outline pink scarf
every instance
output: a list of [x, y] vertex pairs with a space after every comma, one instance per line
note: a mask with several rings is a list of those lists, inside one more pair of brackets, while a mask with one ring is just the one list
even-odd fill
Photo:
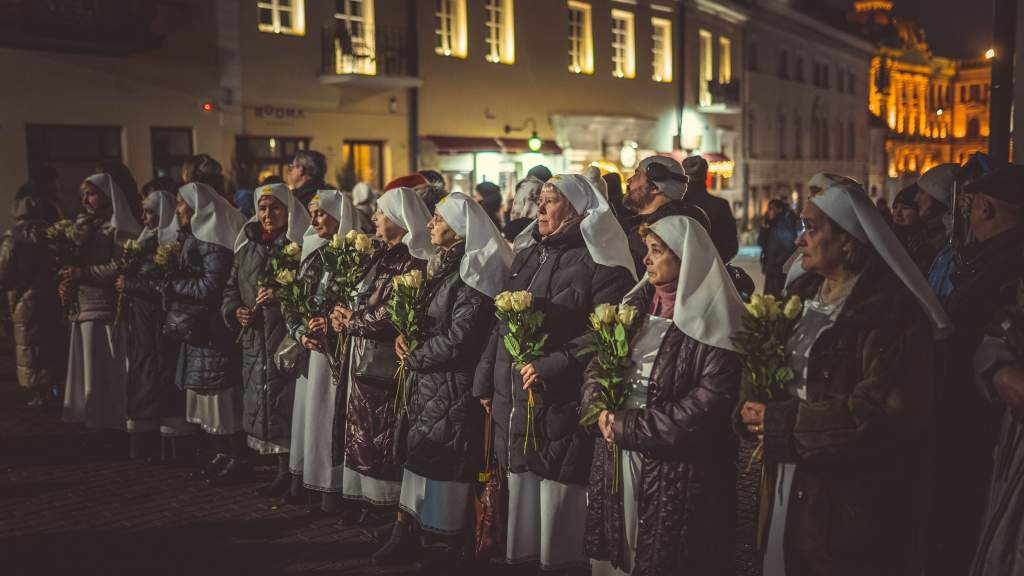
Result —
[[655, 286], [655, 291], [648, 312], [653, 315], [663, 318], [669, 319], [673, 317], [677, 286], [675, 281], [664, 286]]

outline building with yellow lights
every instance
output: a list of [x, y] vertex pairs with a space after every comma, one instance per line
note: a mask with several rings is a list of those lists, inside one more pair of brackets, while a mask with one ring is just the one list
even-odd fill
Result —
[[849, 18], [879, 49], [871, 64], [871, 82], [869, 94], [869, 110], [888, 128], [885, 143], [887, 184], [886, 191], [890, 196], [931, 167], [943, 163], [962, 163], [974, 152], [987, 150], [991, 76], [989, 63], [984, 60], [957, 60], [936, 56], [931, 52], [921, 28], [892, 14], [894, 3], [886, 0], [854, 2], [854, 11]]

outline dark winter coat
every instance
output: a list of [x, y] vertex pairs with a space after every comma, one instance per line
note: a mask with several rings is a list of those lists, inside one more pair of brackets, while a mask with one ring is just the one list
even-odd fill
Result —
[[710, 236], [724, 263], [729, 263], [738, 253], [738, 239], [735, 219], [728, 201], [723, 198], [711, 195], [703, 182], [691, 180], [684, 198], [686, 202], [702, 209], [708, 216], [711, 225]]
[[765, 275], [785, 275], [783, 269], [785, 264], [796, 249], [795, 243], [799, 233], [799, 224], [797, 216], [790, 210], [786, 209], [778, 214], [762, 228], [759, 236], [758, 243], [762, 250], [761, 257], [762, 270]]
[[710, 233], [710, 222], [706, 213], [700, 209], [681, 200], [673, 200], [660, 207], [650, 214], [644, 215], [633, 215], [623, 219], [630, 251], [635, 263], [636, 272], [638, 277], [646, 276], [646, 268], [643, 261], [647, 251], [644, 240], [640, 233], [640, 227], [648, 226], [663, 218], [670, 216], [688, 216], [700, 222], [704, 229]]
[[111, 321], [115, 318], [117, 297], [114, 286], [118, 271], [117, 259], [121, 253], [120, 242], [134, 238], [113, 228], [110, 223], [109, 207], [106, 212], [98, 214], [82, 213], [75, 222], [80, 235], [79, 246], [79, 263], [81, 274], [75, 292], [78, 304], [77, 314], [72, 314], [71, 321]]
[[421, 476], [435, 480], [470, 482], [475, 481], [483, 463], [482, 438], [484, 412], [478, 400], [472, 396], [473, 375], [479, 358], [495, 320], [493, 300], [465, 284], [460, 277], [459, 268], [465, 247], [460, 243], [443, 254], [437, 270], [425, 287], [430, 302], [425, 306], [425, 336], [416, 351], [407, 356], [406, 361], [414, 376], [409, 393], [409, 426], [404, 467]]
[[142, 241], [142, 253], [145, 259], [137, 271], [126, 276], [124, 294], [124, 314], [128, 320], [130, 337], [128, 341], [129, 370], [127, 386], [127, 417], [133, 420], [155, 420], [159, 417], [184, 416], [184, 400], [175, 383], [175, 375], [180, 349], [180, 343], [162, 334], [164, 315], [162, 294], [163, 274], [152, 258], [158, 247], [158, 237], [154, 236]]
[[241, 332], [241, 372], [243, 388], [243, 426], [246, 433], [255, 439], [281, 446], [289, 446], [295, 380], [279, 373], [274, 360], [274, 355], [283, 339], [287, 336], [286, 324], [279, 305], [275, 303], [263, 305], [247, 329], [243, 329], [237, 321], [236, 312], [241, 307], [252, 309], [255, 305], [259, 290], [258, 281], [269, 267], [271, 254], [282, 250], [290, 241], [284, 233], [269, 242], [262, 240], [259, 222], [246, 224], [244, 229], [248, 242], [238, 250], [224, 294], [221, 311], [225, 321], [235, 335]]
[[14, 328], [16, 370], [20, 386], [43, 391], [61, 382], [64, 376], [65, 352], [63, 343], [67, 341], [60, 305], [57, 296], [56, 272], [52, 258], [46, 246], [46, 230], [50, 223], [43, 219], [45, 213], [38, 209], [36, 198], [26, 197], [17, 201], [14, 211], [15, 225], [4, 234], [0, 247], [0, 286], [5, 290]]
[[[346, 415], [345, 436], [335, 435], [335, 448], [344, 441], [344, 463], [346, 467], [372, 478], [391, 481], [401, 481], [402, 470], [395, 444], [396, 421], [395, 398], [398, 384], [392, 378], [385, 387], [359, 378], [354, 375], [349, 379], [349, 395], [346, 411], [336, 411], [336, 419], [339, 412]], [[368, 344], [380, 347], [393, 347], [398, 334], [390, 320], [388, 301], [392, 295], [392, 278], [415, 269], [424, 271], [426, 262], [413, 257], [404, 243], [382, 248], [374, 255], [363, 287], [358, 295], [348, 331], [355, 339], [352, 343], [352, 362], [357, 365]], [[383, 359], [397, 369], [394, 355], [384, 354]]]
[[[764, 417], [764, 446], [768, 477], [774, 484], [776, 463], [796, 463], [784, 537], [784, 550], [787, 576], [904, 575], [920, 573], [922, 524], [929, 486], [934, 404], [934, 346], [931, 327], [914, 297], [883, 263], [876, 261], [865, 270], [850, 294], [834, 325], [819, 336], [810, 352], [806, 376], [806, 401], [795, 398], [768, 403]], [[810, 273], [795, 282], [790, 291], [807, 300], [817, 294], [823, 278]], [[770, 496], [761, 498], [763, 518], [772, 505]], [[752, 439], [736, 418], [736, 428], [745, 438]]]
[[543, 356], [532, 362], [541, 382], [534, 388], [534, 427], [538, 448], [533, 448], [533, 436], [524, 451], [527, 416], [527, 391], [523, 390], [520, 372], [514, 368], [512, 358], [500, 340], [508, 330], [498, 322], [493, 330], [474, 377], [474, 397], [491, 398], [495, 454], [502, 468], [517, 473], [528, 471], [562, 483], [587, 484], [594, 438], [578, 424], [583, 372], [590, 357], [579, 352], [586, 343], [589, 315], [598, 304], [619, 302], [634, 283], [630, 271], [620, 267], [614, 268], [594, 263], [577, 224], [558, 234], [543, 239], [516, 254], [506, 289], [510, 291], [528, 290], [533, 296], [533, 306], [545, 315], [542, 331], [548, 335]]
[[195, 318], [204, 331], [204, 341], [203, 345], [183, 344], [177, 372], [177, 382], [179, 387], [197, 390], [222, 390], [238, 385], [240, 381], [239, 369], [240, 363], [234, 341], [221, 316], [224, 290], [230, 277], [234, 258], [232, 251], [219, 245], [198, 240], [187, 227], [180, 231], [178, 240], [180, 248], [176, 278], [168, 283], [165, 289], [168, 310], [178, 310]]
[[[739, 397], [740, 359], [735, 352], [709, 346], [690, 338], [672, 325], [664, 336], [652, 370], [646, 408], [616, 410], [613, 430], [618, 447], [639, 453], [642, 465], [637, 487], [639, 527], [633, 576], [676, 574], [725, 575], [731, 573], [733, 531], [736, 440], [730, 429], [730, 416]], [[613, 468], [612, 452], [603, 437], [596, 439], [590, 478], [585, 548], [588, 556], [619, 566], [627, 553], [622, 492], [612, 493]], [[641, 310], [649, 309], [653, 285], [629, 302]], [[594, 398], [600, 386], [588, 369], [583, 398]]]

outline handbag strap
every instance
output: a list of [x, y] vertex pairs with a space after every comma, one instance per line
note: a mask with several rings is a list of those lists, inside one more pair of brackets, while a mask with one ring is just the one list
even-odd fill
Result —
[[484, 431], [484, 456], [485, 468], [484, 472], [490, 474], [496, 472], [496, 458], [494, 458], [492, 447], [493, 431], [493, 417], [485, 412], [486, 421]]

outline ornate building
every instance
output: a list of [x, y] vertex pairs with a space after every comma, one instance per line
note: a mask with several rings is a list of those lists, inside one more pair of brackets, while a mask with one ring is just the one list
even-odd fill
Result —
[[986, 60], [958, 60], [935, 56], [929, 48], [924, 31], [915, 24], [892, 14], [894, 2], [886, 0], [854, 1], [854, 11], [848, 17], [879, 49], [872, 61], [870, 73], [869, 109], [888, 129], [885, 144], [888, 181], [886, 190], [891, 195], [906, 183], [937, 164], [964, 161], [974, 152], [987, 150], [990, 91], [990, 66]]

